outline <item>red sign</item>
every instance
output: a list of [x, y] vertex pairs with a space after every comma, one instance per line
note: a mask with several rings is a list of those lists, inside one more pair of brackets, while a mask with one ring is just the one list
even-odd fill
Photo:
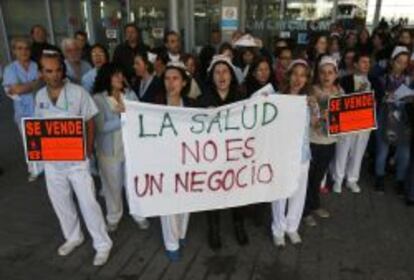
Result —
[[373, 92], [364, 92], [360, 93], [357, 93], [346, 95], [340, 97], [330, 98], [329, 103], [329, 116], [328, 114], [329, 128], [328, 133], [332, 136], [351, 133], [366, 130], [371, 130], [376, 129], [376, 122], [375, 99]]
[[85, 126], [83, 118], [56, 118], [52, 119], [32, 118], [25, 118], [23, 121], [25, 138], [26, 158], [29, 161], [82, 161], [86, 159], [85, 150]]

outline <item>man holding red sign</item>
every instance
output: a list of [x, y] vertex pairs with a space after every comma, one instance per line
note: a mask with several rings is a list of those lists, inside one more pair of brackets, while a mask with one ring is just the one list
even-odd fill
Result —
[[[367, 146], [371, 131], [363, 130], [358, 132], [354, 132], [338, 136], [338, 140], [335, 153], [335, 159], [331, 165], [331, 174], [334, 181], [333, 190], [336, 193], [341, 193], [343, 182], [346, 176], [346, 186], [354, 193], [360, 193], [361, 189], [357, 183], [359, 179], [362, 160]], [[370, 68], [370, 57], [368, 53], [361, 53], [356, 55], [354, 59], [355, 73], [352, 75], [348, 75], [342, 78], [340, 83], [346, 94], [361, 92], [370, 92], [375, 84], [368, 76]], [[365, 95], [355, 95], [355, 100], [349, 99], [345, 100], [345, 107], [356, 107], [350, 109], [358, 109], [357, 111], [351, 113], [354, 120], [362, 121], [368, 118], [371, 122], [375, 119], [373, 113], [374, 101], [370, 93]], [[340, 121], [345, 121], [344, 116], [339, 116]], [[365, 110], [359, 108], [372, 107]], [[363, 116], [366, 112], [369, 116]], [[352, 122], [352, 120], [348, 118], [348, 121]], [[344, 123], [342, 126], [346, 126]]]
[[[79, 218], [73, 198], [74, 192], [87, 228], [93, 239], [93, 246], [97, 252], [93, 263], [96, 267], [106, 263], [111, 249], [112, 243], [107, 233], [102, 211], [95, 197], [94, 183], [90, 174], [88, 160], [69, 161], [65, 160], [61, 161], [45, 161], [45, 175], [48, 194], [55, 212], [58, 217], [66, 242], [58, 248], [58, 255], [63, 256], [70, 254], [75, 248], [83, 243], [84, 237], [81, 231]], [[46, 84], [36, 95], [35, 115], [40, 118], [51, 119], [70, 117], [82, 117], [86, 122], [88, 130], [87, 145], [88, 156], [90, 155], [93, 147], [93, 118], [98, 112], [97, 108], [89, 94], [83, 88], [64, 80], [64, 67], [63, 60], [58, 53], [44, 51], [40, 59], [40, 67], [41, 75]], [[76, 123], [51, 122], [45, 127], [53, 136], [70, 131], [80, 132], [81, 128]]]

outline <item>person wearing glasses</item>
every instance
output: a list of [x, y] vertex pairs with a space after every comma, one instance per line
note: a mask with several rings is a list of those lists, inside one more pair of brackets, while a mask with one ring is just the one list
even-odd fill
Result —
[[[38, 68], [36, 63], [31, 60], [30, 42], [26, 38], [20, 37], [12, 39], [12, 48], [15, 59], [12, 63], [5, 67], [3, 79], [3, 85], [5, 93], [13, 100], [14, 112], [14, 119], [20, 132], [23, 133], [21, 122], [22, 118], [27, 117], [32, 117], [34, 113], [34, 93], [42, 84], [38, 74]], [[29, 182], [34, 181], [37, 177], [39, 171], [35, 163], [28, 164]]]
[[65, 58], [66, 71], [66, 75], [72, 82], [77, 84], [81, 84], [81, 80], [84, 75], [92, 68], [88, 62], [81, 59], [82, 55], [82, 50], [78, 42], [73, 38], [64, 38], [61, 45], [63, 53]]
[[90, 70], [82, 77], [81, 84], [89, 93], [92, 93], [93, 87], [97, 74], [98, 70], [104, 65], [109, 62], [109, 54], [107, 49], [102, 45], [98, 43], [97, 43], [90, 48], [90, 55], [92, 62], [94, 68]]

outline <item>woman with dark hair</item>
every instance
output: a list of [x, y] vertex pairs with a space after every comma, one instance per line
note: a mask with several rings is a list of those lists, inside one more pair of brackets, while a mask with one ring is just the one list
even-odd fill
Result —
[[183, 61], [186, 68], [191, 76], [191, 84], [190, 89], [188, 95], [189, 98], [196, 100], [202, 93], [203, 84], [199, 78], [199, 74], [198, 72], [199, 66], [198, 62], [197, 57], [191, 54], [184, 54], [182, 57], [182, 61]]
[[[193, 103], [187, 96], [190, 88], [191, 78], [185, 66], [182, 62], [171, 62], [167, 64], [163, 79], [165, 89], [164, 104], [168, 106], [188, 107], [192, 107]], [[183, 214], [178, 214], [162, 216], [159, 218], [161, 219], [162, 233], [167, 256], [172, 261], [179, 261], [181, 256], [180, 249], [185, 243], [186, 233], [190, 215], [189, 213], [181, 213]]]
[[81, 84], [88, 92], [92, 93], [93, 87], [97, 73], [98, 69], [110, 61], [110, 59], [108, 51], [104, 46], [98, 43], [90, 47], [90, 55], [93, 67], [95, 67], [90, 70], [82, 77]]
[[[199, 99], [197, 104], [201, 107], [217, 107], [242, 100], [246, 97], [240, 92], [237, 80], [234, 71], [234, 67], [229, 57], [222, 55], [216, 55], [213, 59], [208, 70], [208, 77], [207, 81], [208, 89]], [[209, 246], [213, 249], [221, 249], [220, 226], [220, 217], [221, 211], [217, 210], [207, 212], [208, 228], [208, 236]], [[240, 245], [244, 245], [248, 243], [248, 239], [244, 225], [244, 217], [243, 208], [239, 207], [235, 208], [232, 208], [232, 213], [235, 233], [237, 241]]]
[[340, 35], [336, 33], [332, 34], [331, 34], [329, 38], [329, 55], [330, 55], [336, 59], [336, 60], [338, 64], [341, 60], [341, 53], [342, 47]]
[[372, 50], [372, 45], [370, 39], [370, 34], [367, 28], [362, 28], [358, 34], [358, 40], [356, 49], [361, 53], [370, 53]]
[[154, 67], [151, 61], [149, 60], [148, 53], [137, 53], [134, 58], [134, 63], [133, 67], [137, 78], [133, 84], [132, 87], [139, 101], [147, 103], [155, 103], [159, 96], [163, 94], [163, 84], [161, 79], [155, 73]]
[[275, 82], [273, 70], [270, 61], [265, 57], [258, 57], [253, 63], [249, 70], [248, 74], [243, 85], [245, 92], [247, 96], [251, 96], [255, 92], [264, 86], [269, 83], [273, 86], [276, 91], [277, 87]]
[[279, 85], [282, 81], [284, 79], [285, 73], [292, 60], [292, 50], [288, 47], [284, 47], [279, 50], [278, 55], [276, 58], [275, 67], [275, 76], [274, 74], [275, 83]]
[[376, 132], [376, 161], [375, 165], [376, 181], [376, 191], [384, 192], [384, 178], [386, 174], [385, 168], [389, 149], [392, 145], [396, 147], [395, 157], [396, 161], [396, 172], [397, 190], [399, 194], [404, 194], [404, 180], [408, 169], [410, 152], [410, 139], [412, 132], [408, 123], [408, 117], [405, 108], [405, 102], [395, 99], [395, 93], [399, 88], [409, 87], [409, 78], [407, 74], [407, 69], [409, 61], [409, 50], [403, 46], [397, 46], [392, 53], [389, 68], [386, 74], [381, 80], [381, 84], [384, 91], [384, 96], [377, 98], [378, 114], [378, 128]]
[[[233, 48], [231, 44], [227, 42], [224, 42], [220, 47], [218, 53], [220, 55], [225, 55], [229, 57], [232, 62], [234, 61], [235, 57], [238, 57], [237, 52], [237, 50]], [[234, 65], [234, 70], [239, 84], [243, 83], [244, 77], [242, 70], [239, 67], [235, 66]]]
[[354, 58], [356, 54], [356, 53], [355, 49], [346, 49], [343, 54], [339, 66], [339, 78], [341, 78], [345, 76], [352, 75], [354, 72]]
[[[309, 134], [309, 121], [307, 127], [304, 137], [303, 145], [302, 149], [301, 174], [298, 181], [299, 186], [296, 192], [292, 196], [287, 199], [277, 200], [272, 203], [272, 217], [273, 219], [271, 227], [273, 235], [273, 240], [276, 247], [285, 247], [285, 233], [288, 237], [293, 245], [298, 244], [302, 242], [298, 230], [304, 207], [308, 180], [308, 176], [310, 157]], [[281, 86], [281, 94], [300, 95], [305, 95], [309, 94], [311, 77], [311, 70], [308, 64], [305, 60], [300, 59], [292, 61], [286, 72], [284, 83]]]
[[[96, 153], [106, 206], [107, 212], [106, 218], [108, 231], [116, 231], [123, 214], [123, 205], [122, 190], [124, 182], [124, 164], [125, 160], [121, 129], [121, 122], [120, 115], [125, 111], [124, 100], [137, 100], [135, 94], [127, 88], [123, 72], [123, 68], [113, 63], [109, 63], [102, 66], [98, 71], [94, 86], [94, 99], [100, 113], [95, 117], [96, 133]], [[149, 225], [148, 221], [144, 218], [134, 215], [133, 217], [141, 229], [147, 229]]]
[[307, 52], [308, 60], [311, 64], [311, 65], [316, 66], [317, 64], [317, 60], [323, 55], [327, 54], [328, 52], [328, 37], [324, 34], [316, 34], [316, 35], [312, 37], [309, 47]]
[[318, 65], [316, 82], [310, 93], [309, 103], [311, 108], [310, 142], [311, 156], [308, 179], [308, 185], [304, 213], [304, 222], [309, 226], [316, 226], [317, 224], [312, 214], [315, 214], [322, 218], [330, 218], [330, 213], [321, 207], [320, 202], [319, 189], [322, 181], [334, 156], [335, 150], [336, 137], [328, 136], [328, 101], [330, 97], [335, 97], [340, 96], [343, 92], [342, 88], [338, 85], [338, 67], [335, 59], [330, 56], [323, 56]]
[[399, 34], [398, 39], [397, 45], [398, 43], [398, 45], [407, 47], [408, 50], [411, 51], [413, 47], [412, 44], [413, 44], [412, 33], [407, 29], [403, 29]]
[[206, 46], [202, 48], [199, 54], [199, 60], [200, 64], [199, 77], [201, 81], [206, 81], [207, 77], [207, 70], [210, 64], [213, 57], [216, 53], [216, 51], [214, 47], [210, 46]]

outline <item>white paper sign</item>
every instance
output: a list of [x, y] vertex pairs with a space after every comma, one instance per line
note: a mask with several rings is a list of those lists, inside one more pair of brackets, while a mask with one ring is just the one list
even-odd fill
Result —
[[136, 102], [126, 102], [126, 111], [123, 117], [124, 124], [122, 130], [125, 149], [128, 199], [131, 213], [146, 217], [232, 207], [261, 202], [267, 202], [289, 197], [298, 188], [299, 169], [306, 122], [306, 98], [282, 95], [259, 95], [244, 101], [212, 109], [186, 108], [145, 104]]

